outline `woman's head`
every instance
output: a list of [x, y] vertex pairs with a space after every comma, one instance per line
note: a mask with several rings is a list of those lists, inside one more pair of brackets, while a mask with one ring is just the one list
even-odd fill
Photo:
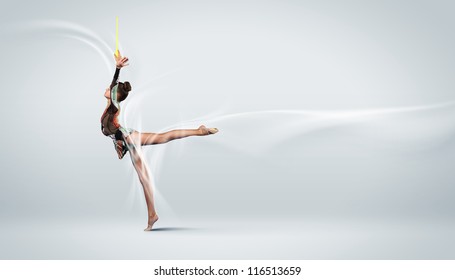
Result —
[[131, 86], [129, 82], [127, 81], [123, 82], [125, 83], [120, 82], [118, 83], [117, 94], [117, 98], [118, 102], [120, 102], [124, 100], [128, 97], [128, 95], [131, 90]]

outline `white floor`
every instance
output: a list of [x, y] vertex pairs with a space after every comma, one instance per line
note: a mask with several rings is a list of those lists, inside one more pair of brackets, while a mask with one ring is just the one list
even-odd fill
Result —
[[455, 259], [455, 225], [443, 221], [427, 223], [402, 222], [324, 221], [280, 220], [260, 221], [256, 220], [224, 221], [220, 219], [218, 222], [208, 221], [195, 221], [185, 224], [159, 220], [153, 232], [143, 232], [144, 223], [135, 222], [123, 223], [119, 222], [81, 221], [53, 221], [3, 222], [0, 231], [0, 259], [7, 259]]

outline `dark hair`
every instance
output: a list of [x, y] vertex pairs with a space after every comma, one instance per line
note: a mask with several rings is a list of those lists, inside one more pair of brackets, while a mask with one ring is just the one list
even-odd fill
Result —
[[118, 85], [117, 94], [117, 98], [118, 102], [120, 102], [124, 100], [128, 97], [128, 95], [131, 90], [131, 86], [129, 82], [127, 81], [123, 82], [125, 83], [119, 82]]
[[[120, 82], [118, 83], [117, 94], [117, 101], [120, 102], [126, 99], [128, 95], [130, 90], [131, 90], [131, 86], [129, 82], [125, 81], [124, 83]], [[112, 103], [111, 103], [107, 110], [108, 113], [113, 114], [117, 113], [118, 110], [116, 106]]]

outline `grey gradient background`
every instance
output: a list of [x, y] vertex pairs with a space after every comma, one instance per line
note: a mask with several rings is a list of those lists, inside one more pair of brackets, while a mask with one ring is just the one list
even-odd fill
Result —
[[[454, 85], [455, 60], [454, 19], [455, 4], [451, 1], [201, 1], [2, 1], [0, 5], [2, 130], [0, 168], [0, 259], [451, 259], [455, 257], [454, 203], [455, 107]], [[145, 132], [155, 132], [178, 128], [193, 128], [203, 124], [220, 128], [218, 135], [182, 139], [165, 145], [145, 147], [144, 151], [152, 173], [159, 220], [153, 232], [142, 232], [146, 225], [146, 209], [141, 187], [128, 155], [122, 161], [118, 160], [111, 140], [101, 134], [99, 120], [107, 102], [102, 94], [114, 75], [115, 16], [120, 20], [120, 49], [130, 60], [130, 65], [121, 71], [120, 80], [131, 81], [133, 91], [122, 107], [121, 124]]]

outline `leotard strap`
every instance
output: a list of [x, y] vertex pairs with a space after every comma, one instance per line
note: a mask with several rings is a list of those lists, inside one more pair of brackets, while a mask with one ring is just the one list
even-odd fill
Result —
[[114, 86], [111, 90], [111, 101], [117, 109], [120, 109], [119, 103], [117, 99], [117, 94], [118, 84]]

